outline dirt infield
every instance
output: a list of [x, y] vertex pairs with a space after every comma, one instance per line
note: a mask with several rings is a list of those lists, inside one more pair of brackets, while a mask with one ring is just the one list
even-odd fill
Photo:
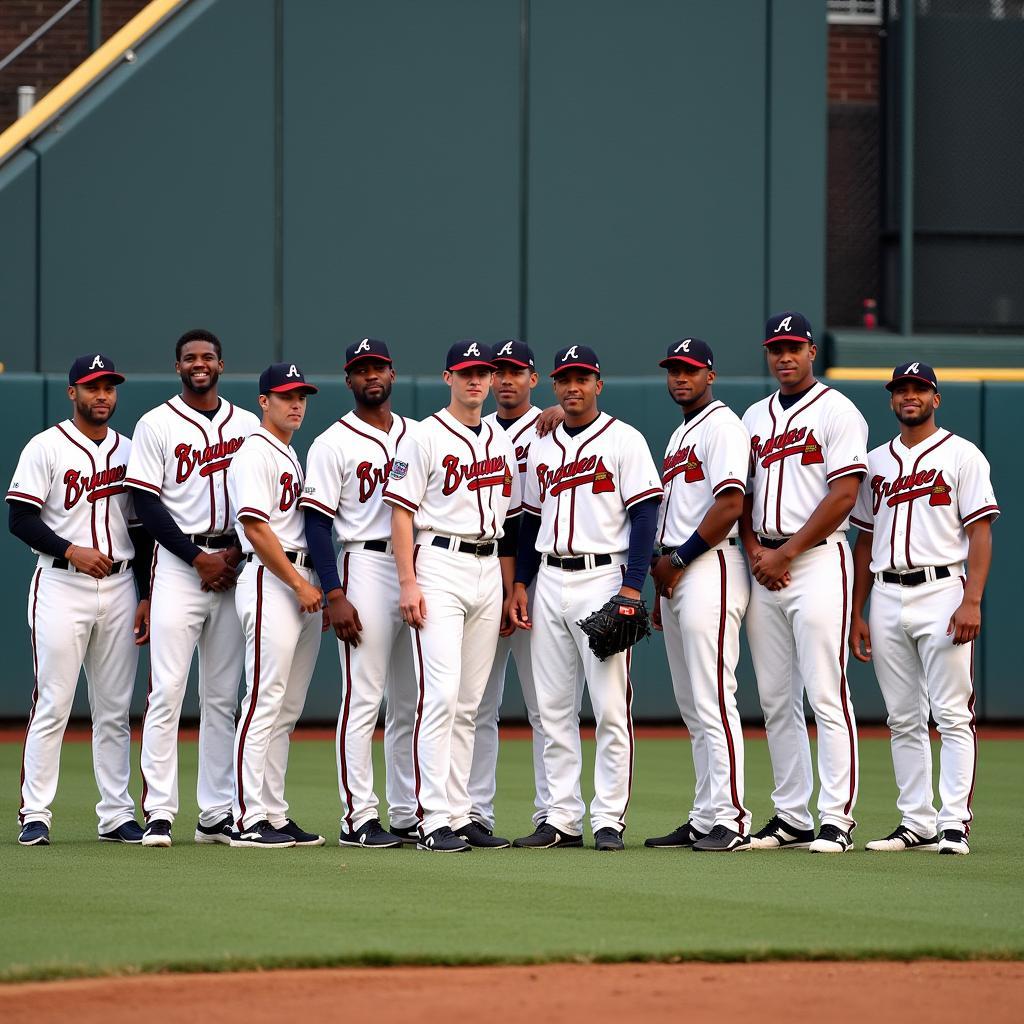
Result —
[[0, 986], [0, 1018], [6, 1023], [75, 1020], [77, 1024], [113, 1024], [146, 1016], [165, 1024], [207, 1019], [216, 1006], [216, 1020], [253, 1022], [322, 1019], [372, 1020], [374, 1024], [476, 1016], [557, 1024], [583, 1020], [663, 1022], [728, 1020], [748, 1016], [767, 1021], [786, 1019], [787, 1024], [826, 1020], [831, 1024], [897, 1017], [902, 1024], [912, 1024], [969, 1011], [973, 1019], [992, 1024], [1019, 1020], [1024, 986], [1024, 962], [902, 962], [707, 964], [557, 964], [542, 966], [351, 969], [196, 975], [161, 975]]

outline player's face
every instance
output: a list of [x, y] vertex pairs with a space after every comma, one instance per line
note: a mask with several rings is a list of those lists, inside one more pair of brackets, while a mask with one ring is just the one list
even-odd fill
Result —
[[559, 374], [554, 378], [553, 385], [556, 399], [568, 418], [576, 420], [586, 420], [596, 413], [597, 398], [603, 389], [603, 381], [596, 373], [573, 369]]
[[932, 418], [941, 401], [939, 394], [929, 385], [921, 381], [905, 380], [896, 384], [891, 393], [891, 406], [898, 420], [903, 424], [909, 426], [917, 426], [927, 422]]
[[389, 400], [396, 375], [390, 363], [375, 359], [363, 359], [351, 367], [346, 376], [346, 384], [353, 393], [357, 405], [374, 408], [379, 407]]
[[667, 369], [667, 387], [671, 398], [684, 409], [699, 403], [705, 396], [709, 387], [715, 378], [715, 372], [706, 368], [692, 365], [677, 360], [670, 363]]
[[528, 368], [500, 362], [492, 378], [491, 389], [499, 408], [503, 410], [515, 409], [529, 402], [531, 390], [537, 385], [538, 375]]
[[222, 359], [218, 356], [216, 348], [207, 341], [198, 340], [189, 342], [182, 348], [181, 356], [175, 364], [175, 368], [181, 379], [184, 387], [195, 394], [203, 394], [215, 387], [224, 367]]
[[770, 372], [778, 381], [783, 392], [797, 392], [810, 385], [813, 369], [813, 361], [816, 354], [816, 346], [807, 342], [795, 341], [776, 341], [766, 346], [766, 357]]
[[486, 399], [491, 383], [492, 371], [485, 367], [479, 366], [458, 370], [445, 372], [445, 379], [451, 388], [453, 401], [468, 409], [479, 409]]
[[95, 380], [69, 387], [69, 397], [73, 400], [76, 412], [85, 422], [97, 426], [105, 424], [110, 418], [115, 410], [117, 401], [116, 386], [110, 378], [100, 378]]
[[272, 392], [267, 395], [260, 396], [260, 405], [263, 410], [266, 424], [281, 432], [293, 432], [301, 426], [306, 411], [307, 395], [305, 391], [297, 389], [289, 392]]

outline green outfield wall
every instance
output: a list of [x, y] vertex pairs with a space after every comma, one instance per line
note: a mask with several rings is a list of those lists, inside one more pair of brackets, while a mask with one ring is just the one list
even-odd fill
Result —
[[[1017, 542], [1015, 526], [1024, 514], [1024, 488], [1019, 479], [1020, 459], [1011, 425], [1019, 420], [1024, 398], [1024, 384], [961, 383], [944, 385], [940, 423], [980, 445], [991, 462], [995, 489], [1003, 514], [994, 527], [995, 557], [983, 612], [982, 637], [976, 648], [977, 713], [981, 720], [1024, 719], [1024, 689], [1016, 641], [1019, 581], [1024, 577], [1024, 548]], [[34, 561], [29, 551], [5, 531], [0, 531], [0, 556], [7, 568], [0, 594], [0, 642], [7, 655], [0, 679], [0, 718], [23, 719], [28, 713], [33, 682], [27, 615], [27, 592]], [[67, 415], [66, 376], [0, 375], [0, 426], [7, 441], [0, 455], [0, 479], [9, 484], [20, 449], [31, 435]], [[611, 377], [607, 380], [601, 406], [642, 430], [657, 459], [678, 422], [678, 411], [668, 398], [661, 377]], [[637, 647], [633, 661], [634, 711], [637, 720], [675, 720], [677, 715], [661, 638], [657, 635]], [[179, 390], [176, 377], [134, 375], [119, 390], [119, 405], [113, 425], [127, 434], [141, 414]], [[294, 445], [303, 457], [312, 438], [352, 406], [343, 379], [337, 374], [314, 377], [322, 392], [310, 400], [306, 422]], [[331, 634], [324, 639], [303, 720], [328, 722], [337, 716], [339, 697], [338, 650]], [[845, 382], [836, 385], [858, 405], [869, 423], [872, 447], [885, 441], [896, 432], [886, 393], [879, 383]], [[398, 377], [393, 398], [395, 409], [417, 419], [445, 405], [447, 389], [439, 377]], [[855, 708], [863, 720], [883, 720], [885, 711], [871, 669], [854, 662], [849, 672]], [[739, 413], [771, 391], [764, 379], [732, 377], [715, 384], [715, 394]], [[747, 721], [760, 718], [756, 689], [744, 640], [739, 683], [739, 707]], [[256, 383], [253, 377], [228, 377], [221, 390], [231, 400], [256, 410]], [[515, 679], [509, 682], [502, 710], [506, 720], [526, 717]], [[140, 665], [133, 710], [142, 713], [148, 666], [144, 657]], [[198, 710], [194, 683], [185, 700], [184, 715], [196, 717]], [[544, 377], [536, 390], [537, 403], [547, 406], [553, 397]], [[87, 716], [88, 708], [83, 682], [75, 706], [76, 715]], [[612, 359], [627, 366], [625, 354]]]

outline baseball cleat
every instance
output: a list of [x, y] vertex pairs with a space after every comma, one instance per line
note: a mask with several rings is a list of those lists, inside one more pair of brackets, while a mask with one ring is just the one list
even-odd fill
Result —
[[966, 855], [970, 853], [969, 846], [964, 832], [956, 829], [943, 830], [938, 845], [938, 854], [945, 854]]
[[273, 828], [269, 821], [264, 819], [249, 827], [240, 829], [230, 840], [230, 846], [235, 847], [277, 849], [291, 848], [295, 846], [295, 840], [290, 836]]
[[144, 834], [143, 828], [134, 819], [123, 823], [114, 830], [98, 835], [100, 841], [128, 844], [141, 844]]
[[284, 825], [276, 828], [278, 832], [289, 836], [294, 840], [296, 846], [308, 847], [312, 847], [324, 845], [325, 841], [325, 837], [321, 835], [307, 832], [300, 827], [291, 819], [287, 819]]
[[457, 836], [475, 848], [492, 849], [504, 849], [511, 847], [511, 842], [507, 839], [494, 836], [493, 831], [475, 821], [471, 821], [457, 829], [453, 830]]
[[405, 827], [399, 827], [391, 824], [388, 830], [391, 834], [396, 836], [401, 839], [403, 844], [416, 845], [419, 841], [419, 831], [416, 825]]
[[923, 837], [906, 827], [901, 825], [887, 837], [869, 842], [864, 845], [866, 850], [878, 852], [901, 852], [910, 850], [935, 852], [938, 847], [938, 836]]
[[342, 828], [339, 837], [339, 846], [361, 847], [376, 849], [401, 848], [403, 841], [399, 836], [384, 830], [379, 820], [375, 818], [366, 822], [355, 831], [350, 832]]
[[665, 836], [647, 838], [644, 845], [649, 848], [685, 848], [692, 847], [696, 842], [705, 838], [708, 834], [698, 830], [689, 820]]
[[692, 849], [696, 852], [729, 852], [742, 851], [751, 849], [750, 839], [749, 835], [742, 835], [722, 824], [717, 824], [708, 835], [693, 844]]
[[233, 821], [230, 815], [227, 815], [213, 825], [205, 826], [198, 822], [194, 835], [194, 841], [199, 844], [217, 844], [232, 845], [233, 830]]
[[562, 848], [580, 848], [584, 845], [582, 835], [567, 834], [557, 829], [552, 825], [546, 822], [536, 829], [531, 835], [514, 840], [512, 844], [514, 848], [539, 849]]
[[155, 819], [148, 823], [141, 841], [141, 846], [152, 847], [168, 847], [172, 846], [171, 829], [171, 822], [165, 819]]
[[829, 824], [823, 824], [820, 829], [818, 835], [809, 846], [809, 852], [830, 854], [843, 853], [853, 848], [851, 832], [844, 831], [837, 826]]
[[33, 821], [23, 825], [18, 836], [18, 844], [25, 846], [46, 846], [50, 845], [49, 827], [45, 822]]
[[815, 838], [813, 829], [803, 830], [791, 825], [776, 815], [759, 831], [750, 837], [750, 849], [772, 850], [781, 849], [808, 849]]
[[624, 845], [623, 838], [621, 832], [611, 827], [599, 828], [594, 834], [595, 842], [595, 849], [598, 851], [624, 851]]
[[472, 848], [468, 843], [454, 834], [450, 827], [442, 826], [420, 839], [416, 849], [430, 852], [445, 853], [456, 853], [471, 852]]

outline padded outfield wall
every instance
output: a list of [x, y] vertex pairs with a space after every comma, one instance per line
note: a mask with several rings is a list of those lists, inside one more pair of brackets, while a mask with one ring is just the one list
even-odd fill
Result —
[[[940, 423], [982, 446], [992, 464], [994, 485], [1004, 515], [995, 523], [995, 559], [984, 606], [982, 638], [976, 649], [977, 714], [981, 720], [1024, 719], [1024, 690], [1015, 642], [1019, 581], [1024, 575], [1024, 548], [1017, 542], [1015, 526], [1024, 514], [1024, 488], [1019, 481], [1019, 452], [1007, 425], [1017, 420], [1024, 401], [1024, 384], [951, 383], [944, 386]], [[34, 561], [28, 550], [5, 531], [0, 531], [0, 558], [7, 569], [0, 595], [0, 644], [5, 652], [5, 669], [0, 678], [0, 718], [25, 719], [29, 710], [33, 679], [27, 620], [27, 594]], [[7, 441], [0, 456], [0, 476], [7, 487], [21, 447], [31, 434], [67, 415], [66, 376], [0, 375], [0, 426]], [[662, 377], [608, 377], [601, 407], [642, 429], [658, 461], [667, 440], [678, 423], [678, 411], [667, 395]], [[662, 640], [657, 634], [637, 647], [633, 658], [634, 710], [637, 720], [678, 720]], [[351, 407], [350, 396], [339, 373], [313, 376], [322, 391], [311, 400], [306, 422], [294, 445], [303, 457], [313, 437]], [[141, 414], [179, 390], [176, 377], [134, 375], [121, 389], [114, 426], [127, 433]], [[337, 717], [340, 684], [336, 643], [331, 635], [325, 635], [303, 721], [329, 721]], [[872, 447], [894, 435], [895, 422], [887, 404], [887, 394], [879, 383], [845, 382], [836, 385], [854, 400], [869, 422]], [[395, 409], [419, 419], [446, 404], [447, 389], [438, 377], [410, 377], [400, 376], [393, 394]], [[884, 709], [871, 668], [853, 661], [848, 670], [855, 709], [862, 720], [884, 720]], [[772, 390], [763, 378], [723, 378], [713, 390], [739, 413]], [[744, 719], [756, 721], [761, 713], [744, 637], [739, 684], [739, 706]], [[222, 390], [227, 397], [255, 411], [255, 378], [226, 378]], [[526, 718], [517, 683], [511, 680], [502, 710], [506, 720]], [[137, 715], [143, 710], [148, 667], [144, 656], [140, 664], [133, 708]], [[194, 680], [186, 698], [184, 714], [194, 718], [198, 713]], [[75, 715], [88, 715], [84, 680], [75, 703]], [[543, 379], [535, 392], [539, 404], [552, 401], [550, 385]], [[621, 353], [604, 361], [611, 370], [624, 369], [628, 361]], [[540, 358], [545, 364], [553, 353], [541, 349]]]

